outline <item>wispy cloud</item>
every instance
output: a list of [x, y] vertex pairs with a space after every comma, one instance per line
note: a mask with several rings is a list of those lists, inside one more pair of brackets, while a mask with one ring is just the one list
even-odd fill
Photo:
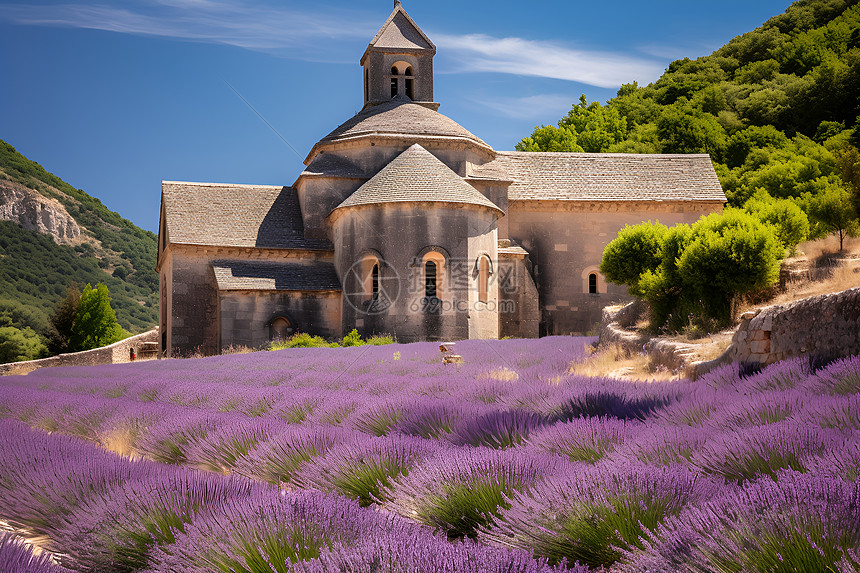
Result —
[[302, 47], [305, 43], [320, 37], [350, 39], [371, 37], [379, 24], [353, 14], [339, 19], [333, 19], [323, 14], [286, 8], [253, 4], [241, 0], [231, 1], [203, 0], [140, 0], [121, 7], [109, 4], [68, 4], [52, 5], [8, 4], [0, 5], [0, 18], [19, 24], [68, 27], [103, 30], [126, 34], [158, 36], [231, 45], [251, 50], [272, 51]]
[[484, 98], [480, 99], [480, 105], [491, 109], [504, 116], [515, 119], [536, 119], [561, 115], [569, 110], [576, 98], [570, 95], [554, 94], [542, 94], [522, 97], [502, 97]]
[[[284, 3], [265, 4], [255, 0], [132, 0], [119, 5], [105, 2], [99, 3], [30, 4], [22, 3], [0, 3], [0, 19], [23, 25], [56, 26], [102, 30], [125, 34], [157, 36], [236, 46], [251, 50], [277, 53], [303, 59], [331, 59], [341, 41], [365, 41], [373, 36], [380, 23], [378, 16], [372, 17], [359, 8], [342, 9], [335, 15], [325, 12], [324, 8], [294, 8]], [[602, 87], [614, 87], [633, 80], [648, 82], [658, 77], [665, 65], [654, 60], [625, 54], [572, 49], [559, 43], [529, 40], [515, 37], [499, 38], [481, 34], [457, 35], [433, 33], [433, 39], [455, 63], [454, 74], [478, 71], [560, 79]]]
[[656, 79], [663, 70], [663, 65], [652, 60], [624, 54], [573, 49], [554, 42], [536, 41], [514, 37], [497, 38], [481, 34], [476, 34], [457, 36], [436, 34], [432, 37], [438, 46], [454, 53], [462, 71], [491, 72], [550, 78], [572, 81], [605, 88], [616, 87], [631, 81], [648, 82]]

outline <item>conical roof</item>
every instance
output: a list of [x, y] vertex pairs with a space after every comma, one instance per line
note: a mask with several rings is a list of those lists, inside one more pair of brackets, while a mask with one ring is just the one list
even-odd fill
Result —
[[375, 135], [455, 138], [469, 140], [487, 149], [491, 149], [488, 144], [448, 117], [420, 104], [413, 103], [407, 98], [403, 96], [375, 106], [369, 106], [335, 129], [318, 142], [315, 148], [321, 144]]
[[352, 194], [335, 209], [365, 205], [401, 202], [438, 202], [467, 204], [485, 207], [503, 213], [501, 209], [490, 201], [432, 154], [418, 144], [414, 144], [398, 156]]

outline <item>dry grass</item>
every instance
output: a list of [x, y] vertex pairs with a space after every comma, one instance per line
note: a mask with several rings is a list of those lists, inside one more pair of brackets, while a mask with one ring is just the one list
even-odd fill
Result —
[[843, 251], [839, 251], [839, 241], [834, 235], [823, 239], [805, 242], [798, 246], [798, 255], [785, 260], [783, 264], [785, 281], [783, 290], [776, 289], [772, 297], [742, 304], [738, 314], [765, 306], [788, 303], [805, 298], [842, 291], [860, 286], [860, 238], [845, 239]]
[[516, 381], [519, 377], [516, 372], [506, 367], [500, 367], [485, 373], [478, 375], [478, 379], [490, 379], [502, 381]]
[[595, 350], [590, 345], [586, 345], [586, 351], [590, 355], [582, 360], [572, 363], [569, 372], [574, 374], [593, 377], [602, 376], [641, 381], [661, 381], [676, 380], [680, 378], [679, 374], [663, 368], [655, 368], [648, 355], [641, 353], [633, 353], [618, 344], [613, 345]]

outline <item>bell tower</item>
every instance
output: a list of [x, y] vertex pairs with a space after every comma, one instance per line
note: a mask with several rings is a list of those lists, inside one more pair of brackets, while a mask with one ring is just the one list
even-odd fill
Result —
[[433, 103], [433, 57], [436, 51], [436, 47], [407, 14], [398, 0], [395, 4], [394, 10], [369, 44], [360, 61], [364, 74], [364, 107], [375, 105], [396, 99], [415, 102], [427, 105]]

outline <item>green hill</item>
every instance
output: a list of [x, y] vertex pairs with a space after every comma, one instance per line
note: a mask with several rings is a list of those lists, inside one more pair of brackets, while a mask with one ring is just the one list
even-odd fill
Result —
[[[158, 292], [158, 277], [155, 271], [157, 237], [152, 233], [141, 229], [104, 206], [99, 200], [68, 184], [20, 154], [8, 143], [0, 141], [0, 190], [4, 215], [0, 221], [0, 328], [30, 329], [42, 335], [47, 333], [49, 316], [58, 302], [64, 298], [69, 286], [102, 283], [108, 285], [119, 324], [132, 333], [148, 330], [157, 324]], [[38, 212], [41, 220], [59, 221], [69, 228], [77, 227], [80, 234], [63, 236], [62, 224], [53, 232], [26, 229], [35, 216], [22, 214], [28, 210]]]
[[[795, 202], [811, 216], [822, 197], [858, 197], [860, 157], [856, 149], [860, 140], [857, 125], [860, 112], [860, 7], [855, 0], [800, 0], [753, 31], [737, 37], [707, 57], [674, 61], [660, 78], [650, 85], [625, 84], [606, 105], [585, 102], [584, 96], [556, 126], [541, 126], [516, 146], [518, 150], [648, 153], [710, 153], [731, 206], [742, 207], [754, 194], [758, 200], [784, 198]], [[833, 231], [813, 216], [813, 235]]]

